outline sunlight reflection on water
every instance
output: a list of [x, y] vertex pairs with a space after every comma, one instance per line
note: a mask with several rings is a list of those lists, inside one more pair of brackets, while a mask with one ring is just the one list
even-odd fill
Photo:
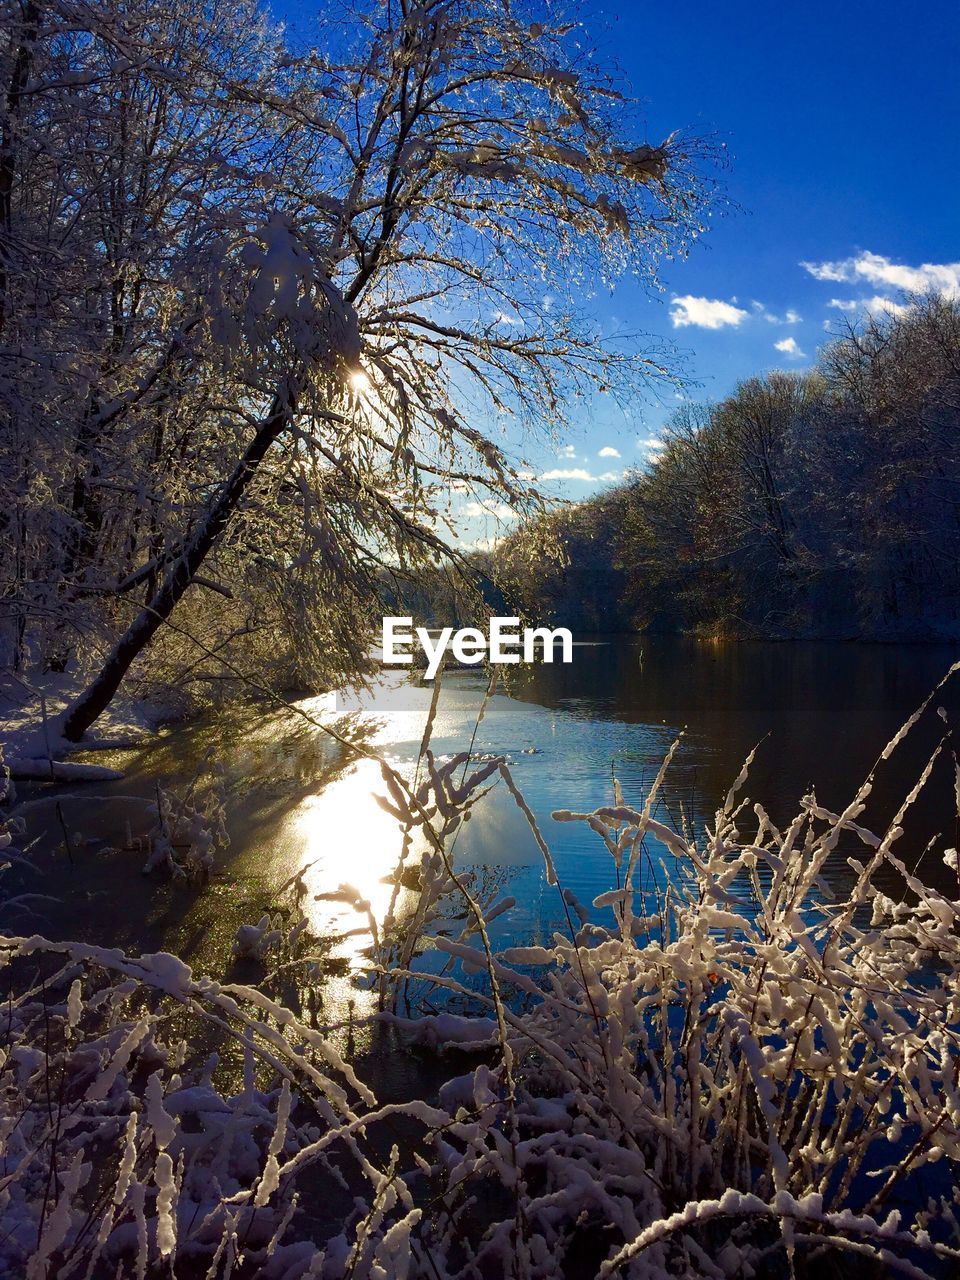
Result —
[[[227, 958], [237, 924], [257, 919], [285, 882], [305, 869], [310, 926], [319, 934], [346, 934], [336, 952], [355, 965], [371, 943], [365, 920], [346, 903], [318, 897], [352, 884], [382, 922], [393, 887], [383, 879], [393, 870], [403, 837], [397, 822], [375, 802], [386, 789], [375, 762], [347, 760], [340, 747], [295, 712], [257, 707], [221, 712], [173, 729], [143, 752], [115, 757], [127, 775], [122, 782], [40, 796], [26, 814], [51, 899], [43, 908], [42, 932], [139, 950], [174, 949], [192, 964], [216, 968]], [[663, 791], [664, 819], [673, 823], [682, 811], [699, 825], [714, 812], [751, 747], [762, 741], [747, 789], [782, 825], [813, 781], [821, 802], [832, 808], [847, 802], [885, 742], [942, 674], [954, 652], [932, 647], [804, 645], [706, 646], [684, 640], [619, 637], [577, 649], [573, 667], [539, 667], [493, 698], [476, 735], [475, 752], [505, 755], [552, 851], [562, 882], [586, 905], [612, 885], [613, 867], [600, 842], [583, 824], [559, 824], [550, 815], [558, 807], [587, 811], [611, 800], [614, 771], [629, 803], [640, 804], [669, 746], [683, 725], [689, 726]], [[562, 904], [544, 879], [542, 859], [525, 821], [501, 785], [477, 809], [456, 842], [456, 866], [476, 873], [478, 882], [516, 897], [517, 907], [496, 921], [496, 945], [544, 941], [564, 922]], [[207, 887], [173, 886], [141, 873], [158, 778], [183, 792], [207, 761], [224, 766], [231, 842]], [[394, 670], [361, 695], [340, 695], [335, 715], [326, 697], [305, 699], [301, 710], [360, 734], [409, 779], [415, 771], [432, 689]], [[487, 682], [476, 670], [449, 672], [444, 681], [432, 742], [438, 756], [468, 749]], [[918, 824], [906, 841], [918, 861], [932, 833], [953, 830], [952, 778], [944, 755], [944, 777], [910, 816]], [[884, 769], [871, 803], [881, 810], [895, 804], [915, 780], [926, 754], [909, 747]], [[75, 841], [75, 863], [64, 858], [62, 831], [50, 800], [59, 802]], [[851, 873], [842, 850], [827, 872], [838, 888]], [[942, 695], [953, 723], [960, 721], [956, 688]], [[943, 864], [928, 860], [920, 869], [936, 886]], [[396, 910], [400, 920], [413, 895], [401, 889]], [[366, 999], [344, 984], [341, 1001]]]
[[[393, 889], [390, 877], [399, 859], [403, 840], [400, 824], [378, 804], [375, 797], [385, 790], [379, 768], [372, 760], [361, 760], [337, 783], [304, 801], [293, 817], [303, 841], [302, 856], [305, 882], [311, 896], [308, 911], [313, 931], [322, 934], [354, 930], [366, 922], [346, 903], [325, 900], [322, 896], [349, 886], [370, 904], [371, 913], [378, 922], [384, 921]], [[353, 935], [351, 950], [356, 954], [370, 942], [368, 933]]]

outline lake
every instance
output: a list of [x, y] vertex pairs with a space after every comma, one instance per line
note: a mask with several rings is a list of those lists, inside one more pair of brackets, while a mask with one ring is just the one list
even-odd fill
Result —
[[[551, 847], [562, 883], [585, 903], [611, 886], [612, 865], [600, 842], [583, 824], [558, 823], [549, 816], [557, 808], [588, 810], [612, 799], [612, 775], [619, 777], [628, 803], [640, 805], [670, 743], [684, 734], [660, 803], [660, 817], [702, 825], [711, 818], [752, 747], [760, 744], [745, 792], [781, 824], [796, 813], [798, 799], [814, 785], [819, 803], [838, 810], [853, 796], [886, 742], [960, 655], [957, 646], [899, 646], [817, 643], [709, 643], [686, 638], [599, 636], [577, 642], [573, 664], [526, 668], [495, 693], [475, 737], [474, 752], [504, 754]], [[167, 730], [153, 747], [108, 757], [127, 772], [123, 782], [29, 792], [26, 817], [41, 877], [28, 887], [55, 900], [32, 902], [33, 916], [5, 919], [6, 926], [142, 950], [171, 949], [198, 965], [222, 971], [237, 924], [255, 919], [278, 887], [304, 867], [316, 930], [344, 932], [358, 922], [347, 907], [314, 898], [348, 882], [370, 900], [375, 914], [385, 910], [400, 840], [399, 827], [373, 798], [384, 787], [373, 761], [347, 762], [334, 742], [289, 709], [251, 711], [248, 707]], [[497, 941], [537, 941], [564, 919], [557, 892], [546, 884], [539, 852], [524, 819], [501, 785], [486, 799], [458, 836], [454, 853], [489, 900], [512, 894], [518, 906], [498, 923]], [[180, 886], [141, 872], [157, 781], [182, 789], [205, 761], [222, 765], [231, 843], [206, 887]], [[432, 689], [392, 670], [364, 695], [340, 697], [337, 714], [408, 775], [414, 771]], [[950, 682], [902, 749], [881, 768], [864, 823], [888, 822], [946, 729], [937, 707], [955, 724], [960, 711], [957, 681]], [[900, 851], [929, 883], [947, 885], [950, 872], [925, 847], [936, 831], [955, 843], [952, 761], [947, 745], [926, 791], [908, 816]], [[455, 670], [445, 674], [433, 738], [437, 755], [468, 749], [488, 679], [478, 670]], [[827, 873], [839, 885], [849, 876], [844, 847]], [[359, 933], [340, 944], [348, 959], [366, 945]], [[323, 698], [300, 704], [312, 715], [325, 715]]]

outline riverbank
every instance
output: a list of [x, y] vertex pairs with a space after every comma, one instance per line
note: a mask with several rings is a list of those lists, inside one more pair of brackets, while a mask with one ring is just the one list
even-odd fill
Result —
[[106, 752], [139, 748], [149, 743], [162, 727], [177, 723], [188, 714], [188, 706], [171, 689], [163, 702], [118, 694], [81, 744], [65, 741], [60, 728], [66, 709], [84, 687], [84, 678], [78, 674], [52, 674], [26, 679], [8, 670], [0, 671], [0, 744], [6, 765], [13, 777], [31, 781], [95, 781], [112, 780], [103, 767], [68, 762], [67, 757], [78, 752]]

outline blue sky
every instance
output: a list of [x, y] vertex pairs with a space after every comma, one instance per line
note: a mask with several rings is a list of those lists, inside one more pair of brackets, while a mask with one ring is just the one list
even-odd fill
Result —
[[[960, 291], [960, 3], [940, 0], [909, 6], [887, 0], [815, 0], [811, 2], [724, 0], [612, 5], [586, 0], [565, 6], [594, 36], [598, 51], [618, 63], [643, 103], [651, 142], [678, 128], [711, 133], [726, 144], [732, 161], [723, 186], [738, 210], [719, 217], [685, 262], [673, 265], [663, 274], [664, 294], [652, 299], [630, 282], [594, 299], [598, 321], [607, 329], [641, 330], [671, 340], [684, 354], [692, 399], [718, 399], [744, 378], [772, 368], [807, 368], [832, 329], [865, 306], [895, 305], [902, 285]], [[546, 485], [566, 497], [581, 498], [649, 456], [659, 428], [677, 403], [670, 394], [632, 407], [627, 417], [602, 396], [588, 409], [562, 455], [545, 448], [534, 458], [544, 474], [569, 471], [590, 478], [558, 477]], [[303, 30], [313, 6], [287, 0], [276, 8]], [[479, 539], [495, 533], [495, 521], [475, 517], [468, 530]]]
[[[719, 399], [745, 377], [774, 367], [804, 368], [846, 313], [831, 304], [899, 297], [896, 282], [958, 284], [960, 273], [960, 4], [934, 2], [911, 8], [891, 3], [710, 3], [696, 0], [680, 5], [582, 6], [585, 22], [592, 11], [611, 32], [607, 40], [645, 104], [651, 138], [678, 126], [715, 134], [727, 144], [732, 158], [725, 189], [740, 211], [721, 216], [687, 261], [666, 272], [664, 297], [652, 301], [627, 284], [603, 302], [609, 316], [669, 338], [686, 350], [694, 398]], [[610, 444], [632, 463], [674, 406], [668, 402], [640, 407], [641, 430], [601, 406], [576, 452], [595, 475], [597, 449]], [[894, 267], [953, 264], [951, 271], [901, 275]], [[820, 275], [847, 277], [819, 280], [802, 262], [820, 266]]]

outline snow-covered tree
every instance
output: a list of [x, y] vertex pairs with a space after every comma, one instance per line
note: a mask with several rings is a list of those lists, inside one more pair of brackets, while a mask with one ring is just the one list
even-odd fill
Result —
[[910, 299], [896, 313], [862, 318], [824, 345], [815, 368], [803, 373], [775, 372], [747, 380], [719, 404], [683, 404], [663, 430], [661, 447], [647, 468], [576, 508], [565, 523], [545, 517], [521, 524], [495, 554], [501, 570], [518, 577], [521, 598], [532, 611], [570, 608], [552, 573], [514, 574], [518, 548], [538, 546], [540, 563], [558, 548], [570, 551], [573, 527], [581, 532], [576, 561], [591, 568], [573, 586], [581, 619], [619, 610], [636, 625], [705, 628], [722, 634], [922, 639], [956, 636], [960, 625], [960, 466], [957, 428], [960, 411], [960, 305], [953, 299], [933, 296]]
[[178, 637], [192, 659], [256, 636], [264, 662], [301, 634], [300, 667], [335, 678], [360, 672], [380, 568], [458, 556], [443, 541], [453, 490], [492, 493], [522, 508], [538, 498], [505, 447], [506, 427], [556, 429], [588, 386], [622, 390], [662, 371], [656, 356], [605, 345], [584, 316], [587, 291], [627, 269], [651, 277], [657, 260], [697, 234], [707, 186], [698, 172], [702, 149], [677, 137], [649, 144], [630, 104], [595, 63], [581, 27], [490, 2], [372, 3], [325, 15], [317, 47], [296, 52], [252, 4], [105, 0], [82, 8], [57, 0], [49, 5], [5, 4], [0, 143], [0, 385], [6, 642], [14, 663], [94, 661], [100, 672], [66, 719], [69, 737], [83, 734], [157, 632]]

